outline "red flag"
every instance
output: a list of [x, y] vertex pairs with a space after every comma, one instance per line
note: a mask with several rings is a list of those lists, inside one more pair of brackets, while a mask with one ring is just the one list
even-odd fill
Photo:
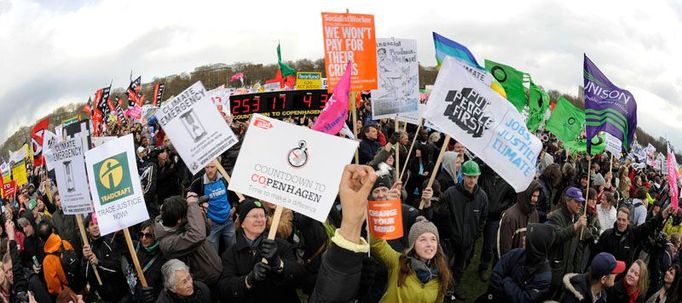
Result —
[[127, 90], [127, 93], [129, 102], [128, 107], [134, 107], [138, 102], [138, 98], [141, 87], [141, 76], [139, 76], [139, 77], [132, 81], [129, 86]]
[[158, 83], [155, 85], [152, 103], [152, 104], [155, 108], [162, 100], [163, 92], [165, 88], [165, 84], [163, 83]]
[[49, 120], [47, 116], [45, 118], [39, 121], [33, 128], [31, 133], [32, 139], [32, 145], [34, 153], [34, 157], [33, 161], [34, 167], [42, 166], [44, 163], [44, 158], [42, 152], [43, 140], [45, 131], [48, 129]]
[[140, 107], [143, 105], [144, 105], [145, 99], [145, 95], [144, 95], [140, 93], [138, 93], [138, 97], [137, 100], [136, 105]]
[[231, 76], [230, 81], [234, 81], [239, 80], [244, 78], [244, 74], [242, 72], [238, 72], [240, 73], [237, 73]]
[[90, 96], [86, 104], [84, 105], [83, 110], [88, 116], [92, 116], [92, 100]]

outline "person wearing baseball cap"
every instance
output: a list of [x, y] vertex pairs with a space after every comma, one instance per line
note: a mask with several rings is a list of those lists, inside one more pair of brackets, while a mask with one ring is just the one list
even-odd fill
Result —
[[583, 274], [577, 274], [573, 273], [565, 275], [563, 279], [565, 290], [563, 298], [561, 302], [565, 303], [582, 302], [606, 302], [607, 298], [606, 289], [614, 286], [616, 275], [625, 271], [626, 266], [624, 262], [617, 260], [611, 253], [603, 252], [596, 255], [593, 259], [587, 273]]
[[549, 213], [546, 223], [552, 225], [557, 230], [556, 237], [556, 242], [550, 255], [550, 261], [552, 265], [552, 286], [553, 298], [557, 299], [561, 293], [562, 285], [562, 277], [566, 274], [582, 270], [576, 267], [582, 264], [583, 253], [580, 236], [582, 230], [587, 224], [587, 218], [583, 215], [582, 208], [585, 202], [582, 192], [579, 188], [573, 187], [568, 187], [564, 193], [562, 201], [555, 210]]

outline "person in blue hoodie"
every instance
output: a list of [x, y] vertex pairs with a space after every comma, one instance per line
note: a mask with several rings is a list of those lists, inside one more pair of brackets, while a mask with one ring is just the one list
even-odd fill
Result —
[[210, 229], [207, 239], [210, 244], [215, 248], [216, 252], [220, 253], [220, 240], [223, 239], [224, 249], [235, 243], [235, 229], [233, 217], [233, 205], [239, 200], [234, 192], [228, 192], [228, 184], [222, 176], [218, 172], [215, 162], [211, 162], [204, 169], [205, 173], [191, 183], [191, 191], [208, 198], [208, 206], [207, 217], [209, 221]]

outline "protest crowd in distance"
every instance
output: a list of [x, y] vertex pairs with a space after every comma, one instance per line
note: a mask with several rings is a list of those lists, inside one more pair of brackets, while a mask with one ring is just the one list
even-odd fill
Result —
[[[419, 87], [416, 39], [376, 38], [373, 15], [322, 13], [326, 74], [294, 70], [280, 60], [277, 78], [266, 87], [244, 87], [244, 73], [236, 73], [225, 86], [209, 90], [197, 81], [175, 97], [163, 98], [164, 83], [156, 83], [151, 98], [140, 94], [141, 76], [131, 80], [124, 99], [110, 98], [111, 86], [97, 89], [80, 118], [49, 128], [49, 116], [34, 125], [32, 142], [14, 152], [2, 166], [2, 188], [0, 301], [5, 302], [612, 302], [680, 302], [682, 214], [679, 210], [679, 169], [671, 149], [660, 151], [636, 142], [637, 106], [634, 95], [611, 82], [588, 56], [584, 57], [584, 109], [563, 98], [554, 101], [527, 73], [489, 59], [481, 66], [466, 46], [433, 32], [439, 74], [434, 84]], [[486, 288], [474, 294], [463, 274], [471, 265]]]

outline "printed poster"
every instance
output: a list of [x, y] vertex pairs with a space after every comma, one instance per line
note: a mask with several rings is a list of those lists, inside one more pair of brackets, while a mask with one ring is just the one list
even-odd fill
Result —
[[377, 62], [378, 88], [371, 93], [372, 111], [374, 119], [388, 118], [395, 117], [396, 114], [414, 112], [418, 110], [419, 98], [419, 82], [417, 52], [417, 45], [416, 40], [406, 39], [384, 38], [379, 38], [376, 43], [377, 51]]

